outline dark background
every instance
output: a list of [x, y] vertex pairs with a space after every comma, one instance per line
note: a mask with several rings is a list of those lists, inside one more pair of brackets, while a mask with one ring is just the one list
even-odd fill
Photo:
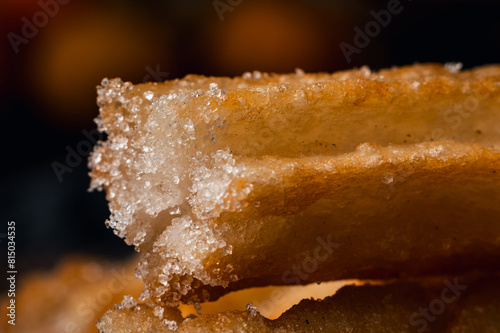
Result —
[[[24, 39], [23, 27], [36, 18], [42, 21], [42, 7], [38, 1], [18, 0], [2, 0], [0, 7], [0, 32], [2, 39], [0, 50], [1, 151], [0, 190], [0, 233], [6, 234], [8, 220], [16, 220], [17, 268], [24, 275], [35, 269], [46, 269], [54, 266], [64, 256], [77, 253], [109, 258], [121, 258], [132, 253], [132, 249], [105, 227], [104, 222], [109, 214], [103, 193], [88, 193], [89, 180], [85, 154], [76, 153], [70, 168], [66, 160], [70, 151], [84, 147], [81, 142], [90, 142], [81, 131], [95, 129], [94, 119], [99, 112], [95, 102], [95, 88], [103, 77], [117, 77], [137, 83], [147, 80], [175, 79], [190, 73], [235, 76], [251, 70], [290, 72], [299, 67], [306, 71], [332, 71], [367, 65], [374, 69], [418, 62], [463, 62], [465, 68], [500, 61], [500, 4], [496, 1], [435, 1], [401, 0], [402, 12], [391, 16], [391, 22], [347, 61], [339, 46], [343, 42], [354, 46], [355, 26], [364, 31], [366, 23], [375, 20], [369, 12], [387, 9], [387, 1], [272, 1], [250, 0], [194, 1], [71, 1], [60, 5], [34, 35], [15, 47], [9, 39], [13, 33]], [[6, 262], [5, 235], [0, 234], [1, 260]], [[55, 162], [68, 167], [58, 178], [53, 168]]]

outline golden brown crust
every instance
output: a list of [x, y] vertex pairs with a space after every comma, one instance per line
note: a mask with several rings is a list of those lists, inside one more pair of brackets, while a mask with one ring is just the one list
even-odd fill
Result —
[[96, 332], [95, 323], [99, 316], [98, 325], [101, 333], [226, 332], [230, 331], [259, 332], [313, 332], [322, 330], [329, 332], [365, 332], [370, 331], [405, 332], [494, 332], [500, 328], [500, 280], [497, 275], [440, 276], [421, 278], [413, 281], [383, 282], [372, 284], [344, 286], [332, 296], [321, 300], [304, 300], [288, 310], [275, 320], [270, 320], [260, 315], [258, 307], [247, 311], [225, 311], [215, 314], [206, 314], [185, 319], [176, 307], [165, 307], [160, 314], [155, 312], [156, 305], [150, 304], [128, 305], [128, 308], [116, 308], [102, 313], [114, 303], [120, 303], [124, 295], [139, 293], [140, 285], [128, 273], [131, 265], [109, 265], [86, 259], [73, 258], [67, 260], [52, 272], [30, 276], [21, 283], [16, 299], [16, 326], [3, 326], [6, 332], [26, 333], [41, 332]]
[[466, 293], [461, 301], [461, 306], [456, 308], [453, 316], [453, 320], [448, 331], [452, 333], [479, 332], [500, 332], [500, 289], [499, 285], [500, 279], [491, 277], [482, 279], [475, 284], [468, 293]]
[[8, 301], [4, 299], [0, 302], [2, 307], [0, 313], [3, 319], [0, 325], [0, 331], [16, 333], [45, 333], [49, 332], [80, 333], [96, 333], [95, 325], [97, 320], [111, 307], [117, 303], [121, 303], [125, 295], [138, 295], [142, 288], [142, 283], [133, 276], [133, 263], [112, 264], [86, 258], [75, 257], [66, 259], [51, 271], [32, 274], [19, 281], [16, 292], [15, 301], [15, 326], [7, 323]]
[[[158, 84], [133, 85], [116, 80], [105, 81], [99, 89], [100, 123], [108, 134], [108, 140], [97, 147], [91, 159], [93, 188], [106, 188], [112, 214], [109, 224], [116, 233], [141, 249], [144, 255], [139, 272], [146, 284], [146, 297], [171, 304], [213, 299], [230, 290], [264, 284], [299, 284], [343, 278], [377, 278], [491, 268], [498, 268], [500, 253], [499, 227], [500, 209], [495, 201], [500, 196], [499, 173], [500, 67], [494, 65], [461, 72], [436, 64], [424, 64], [372, 72], [367, 68], [330, 74], [246, 75], [240, 78], [209, 78], [193, 76]], [[303, 266], [306, 261], [306, 272], [290, 274], [295, 268]]]
[[[467, 145], [450, 142], [430, 142], [418, 145], [381, 148], [371, 145], [343, 157], [290, 159], [273, 159], [272, 163], [255, 164], [247, 163], [247, 181], [254, 185], [253, 191], [247, 198], [249, 205], [242, 212], [222, 213], [217, 222], [225, 226], [222, 236], [233, 246], [233, 254], [222, 257], [207, 257], [208, 268], [232, 264], [232, 273], [240, 278], [235, 288], [255, 285], [307, 283], [349, 278], [383, 278], [410, 275], [467, 271], [474, 268], [488, 269], [499, 266], [500, 254], [499, 224], [500, 208], [496, 205], [500, 183], [500, 152], [475, 145]], [[367, 154], [378, 158], [374, 165], [367, 165]], [[392, 176], [394, 182], [386, 184], [383, 179]], [[299, 266], [301, 273], [293, 273], [293, 266]], [[260, 201], [259, 208], [250, 203]], [[215, 297], [224, 290], [213, 291]], [[315, 258], [315, 251], [319, 251], [319, 258]], [[325, 243], [332, 245], [325, 249]]]
[[[230, 311], [212, 315], [203, 315], [193, 319], [188, 319], [179, 324], [178, 332], [282, 332], [444, 332], [496, 332], [500, 327], [500, 304], [497, 297], [500, 290], [498, 277], [477, 280], [449, 277], [425, 281], [424, 286], [415, 282], [400, 282], [384, 285], [345, 286], [334, 295], [323, 300], [304, 300], [287, 311], [276, 320], [268, 320], [255, 311]], [[127, 323], [137, 316], [133, 310], [109, 310], [100, 322], [101, 333], [134, 333], [151, 332], [146, 330], [130, 331]], [[170, 332], [161, 329], [155, 332]]]

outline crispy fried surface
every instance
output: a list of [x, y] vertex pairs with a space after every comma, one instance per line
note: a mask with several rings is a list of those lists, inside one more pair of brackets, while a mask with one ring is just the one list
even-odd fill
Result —
[[[267, 319], [252, 311], [230, 311], [214, 315], [203, 315], [193, 319], [187, 319], [180, 324], [177, 332], [331, 332], [496, 332], [500, 327], [500, 307], [497, 296], [500, 290], [498, 278], [490, 278], [486, 284], [484, 279], [477, 282], [466, 283], [461, 279], [447, 278], [438, 282], [426, 283], [426, 287], [414, 282], [401, 282], [385, 285], [346, 286], [339, 290], [336, 294], [321, 301], [315, 300], [304, 300], [290, 309], [277, 319], [272, 321]], [[128, 324], [132, 319], [144, 314], [144, 320], [150, 320], [146, 313], [144, 308], [138, 311], [130, 310], [109, 310], [99, 324], [102, 333], [153, 332], [147, 330], [130, 330]], [[165, 328], [154, 332], [169, 332]]]
[[[248, 285], [293, 284], [348, 278], [380, 278], [431, 273], [459, 272], [474, 268], [498, 267], [500, 256], [500, 209], [497, 205], [500, 180], [496, 173], [500, 162], [500, 154], [494, 150], [475, 145], [467, 145], [448, 142], [431, 142], [416, 146], [392, 147], [384, 148], [366, 145], [354, 153], [329, 159], [313, 158], [298, 160], [276, 159], [252, 169], [253, 164], [247, 163], [247, 177], [255, 188], [247, 199], [261, 202], [259, 207], [249, 206], [241, 212], [221, 214], [218, 221], [225, 226], [222, 237], [233, 246], [233, 254], [223, 257], [209, 256], [206, 261], [209, 269], [231, 264], [240, 280], [234, 284], [242, 288], [249, 278]], [[394, 176], [394, 182], [387, 184], [382, 181], [389, 174]], [[398, 179], [398, 169], [407, 172], [404, 177]]]
[[500, 332], [500, 294], [499, 279], [491, 278], [485, 278], [477, 283], [469, 293], [465, 294], [461, 302], [462, 306], [456, 309], [453, 323], [449, 331], [453, 333], [478, 332]]
[[439, 65], [428, 64], [398, 68], [372, 73], [366, 69], [328, 74], [252, 75], [234, 79], [191, 76], [159, 84], [132, 85], [118, 80], [104, 81], [99, 90], [100, 118], [97, 123], [108, 133], [108, 140], [95, 149], [90, 162], [93, 188], [105, 187], [112, 214], [108, 223], [127, 243], [136, 245], [145, 253], [138, 270], [146, 285], [143, 297], [170, 304], [215, 299], [229, 290], [267, 284], [299, 284], [343, 278], [384, 278], [407, 274], [443, 273], [497, 267], [500, 260], [500, 208], [497, 204], [500, 190], [500, 154], [498, 122], [500, 118], [500, 66], [489, 66], [452, 74]]
[[[55, 333], [82, 332], [97, 332], [95, 325], [97, 317], [104, 316], [97, 322], [101, 333], [223, 332], [233, 331], [256, 332], [314, 332], [319, 331], [338, 332], [496, 332], [500, 327], [500, 279], [495, 274], [454, 277], [429, 277], [411, 282], [397, 282], [375, 285], [345, 286], [332, 296], [320, 301], [304, 300], [287, 311], [275, 320], [270, 320], [257, 313], [260, 309], [245, 311], [228, 311], [184, 319], [177, 308], [167, 307], [159, 314], [154, 312], [156, 305], [142, 304], [119, 310], [113, 308], [103, 315], [104, 311], [115, 303], [120, 303], [124, 295], [138, 293], [141, 286], [129, 275], [130, 265], [109, 265], [86, 259], [75, 258], [60, 265], [51, 274], [32, 275], [21, 283], [16, 299], [16, 326], [7, 325], [2, 328], [7, 332], [51, 332]], [[419, 309], [427, 309], [427, 321]], [[442, 300], [444, 305], [442, 310], [435, 300]]]
[[1, 300], [2, 309], [0, 313], [4, 319], [1, 323], [0, 332], [22, 333], [94, 333], [98, 331], [95, 326], [97, 320], [114, 304], [122, 302], [124, 295], [138, 295], [142, 288], [142, 283], [133, 277], [133, 267], [131, 263], [125, 264], [111, 264], [85, 258], [68, 258], [53, 270], [48, 272], [33, 274], [20, 281], [16, 294], [16, 326], [7, 323], [8, 300]]

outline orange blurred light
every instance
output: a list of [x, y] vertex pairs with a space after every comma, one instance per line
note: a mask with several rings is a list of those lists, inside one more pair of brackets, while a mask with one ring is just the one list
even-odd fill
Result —
[[341, 24], [332, 17], [333, 21], [327, 22], [308, 7], [304, 7], [288, 2], [244, 2], [230, 11], [224, 12], [224, 21], [219, 21], [215, 12], [215, 19], [212, 23], [211, 32], [204, 36], [211, 36], [207, 40], [211, 64], [222, 73], [240, 74], [245, 71], [257, 70], [277, 72], [289, 72], [298, 67], [311, 71], [325, 70], [325, 64], [331, 64], [339, 61], [331, 51], [331, 42], [338, 34], [342, 34]]
[[[40, 35], [35, 40], [36, 46], [31, 54], [28, 74], [33, 79], [33, 88], [42, 104], [43, 116], [59, 127], [80, 128], [97, 115], [97, 108], [95, 104], [96, 87], [104, 77], [120, 77], [125, 80], [142, 81], [153, 69], [160, 68], [164, 74], [172, 67], [171, 58], [166, 51], [167, 37], [164, 32], [155, 30], [143, 19], [129, 16], [117, 11], [107, 11], [101, 6], [97, 8], [90, 7], [76, 8], [66, 11], [61, 11], [58, 16], [40, 31]], [[167, 75], [163, 75], [160, 79], [166, 79]]]

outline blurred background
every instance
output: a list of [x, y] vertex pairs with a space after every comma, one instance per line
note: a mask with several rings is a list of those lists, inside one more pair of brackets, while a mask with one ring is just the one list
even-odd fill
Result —
[[86, 160], [90, 147], [98, 138], [93, 120], [98, 114], [94, 90], [103, 77], [118, 77], [136, 83], [178, 78], [190, 73], [233, 76], [249, 71], [292, 72], [298, 67], [306, 71], [334, 71], [367, 65], [374, 69], [418, 62], [462, 62], [466, 68], [500, 61], [500, 3], [496, 1], [410, 1], [298, 0], [276, 1], [251, 0], [179, 1], [135, 1], [1, 0], [0, 5], [0, 31], [3, 39], [0, 48], [1, 153], [0, 192], [0, 244], [2, 261], [6, 261], [6, 233], [8, 221], [16, 221], [17, 268], [25, 276], [31, 271], [52, 268], [66, 255], [78, 253], [113, 259], [126, 257], [134, 251], [103, 225], [109, 214], [104, 193], [88, 193], [89, 180]]

